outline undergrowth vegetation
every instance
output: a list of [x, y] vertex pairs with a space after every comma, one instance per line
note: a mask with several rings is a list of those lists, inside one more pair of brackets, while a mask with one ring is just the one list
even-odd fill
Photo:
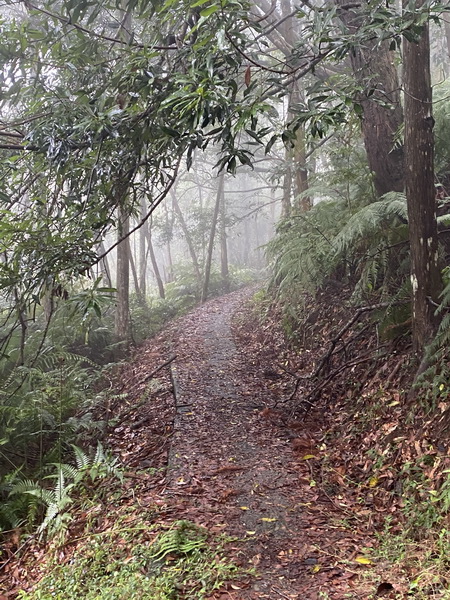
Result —
[[86, 533], [86, 542], [77, 551], [71, 560], [64, 564], [59, 564], [57, 560], [46, 568], [47, 572], [32, 592], [23, 592], [18, 596], [23, 600], [77, 600], [81, 598], [88, 600], [121, 600], [125, 598], [132, 600], [166, 600], [186, 598], [202, 600], [239, 574], [238, 568], [223, 555], [227, 538], [215, 538], [205, 529], [189, 521], [175, 521], [163, 531], [143, 520], [138, 528], [128, 527], [121, 521], [111, 530], [97, 534]]
[[[38, 532], [51, 536], [63, 532], [70, 518], [71, 491], [79, 486], [79, 475], [84, 473], [87, 465], [80, 465], [80, 446], [87, 449], [87, 455], [94, 461], [91, 466], [104, 461], [92, 440], [102, 439], [106, 426], [103, 407], [115, 397], [110, 388], [118, 359], [123, 357], [122, 345], [116, 342], [114, 334], [114, 315], [115, 289], [103, 287], [100, 278], [92, 283], [90, 279], [67, 291], [67, 298], [57, 297], [45, 298], [34, 314], [26, 315], [26, 328], [10, 330], [10, 321], [16, 317], [5, 309], [0, 365], [0, 529], [5, 531], [14, 528], [39, 526]], [[133, 337], [136, 344], [154, 335], [172, 318], [186, 311], [199, 301], [200, 290], [192, 272], [180, 268], [180, 274], [168, 285], [166, 299], [150, 296], [144, 300], [132, 297], [131, 314]], [[234, 289], [252, 280], [255, 274], [250, 271], [234, 269], [230, 283]], [[211, 295], [223, 293], [218, 273], [212, 275]], [[78, 465], [78, 473], [68, 462]]]

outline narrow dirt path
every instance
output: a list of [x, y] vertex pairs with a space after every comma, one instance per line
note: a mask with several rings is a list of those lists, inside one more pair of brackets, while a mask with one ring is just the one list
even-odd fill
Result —
[[[226, 545], [227, 558], [253, 573], [230, 582], [207, 600], [364, 600], [378, 596], [385, 585], [383, 567], [367, 559], [374, 544], [374, 497], [364, 465], [356, 465], [363, 484], [352, 485], [347, 500], [344, 494], [347, 462], [351, 463], [355, 449], [345, 441], [335, 449], [336, 433], [330, 438], [323, 412], [317, 407], [304, 421], [295, 421], [286, 412], [295, 382], [281, 366], [289, 363], [293, 351], [287, 349], [276, 319], [259, 324], [248, 303], [255, 290], [250, 288], [211, 301], [176, 320], [136, 350], [130, 361], [122, 366], [112, 384], [114, 393], [102, 417], [109, 421], [107, 444], [120, 458], [125, 477], [120, 490], [120, 500], [116, 499], [94, 518], [82, 506], [65, 543], [58, 551], [58, 560], [68, 565], [80, 542], [80, 525], [95, 536], [111, 530], [117, 520], [143, 519], [162, 530], [176, 521], [186, 519], [206, 527], [213, 534], [223, 533], [237, 539]], [[5, 587], [11, 597], [46, 573], [46, 548], [35, 542], [22, 556], [11, 538], [7, 568], [0, 576], [0, 597]], [[316, 357], [307, 349], [295, 356], [296, 369], [312, 370]], [[344, 413], [342, 432], [349, 426]], [[337, 451], [340, 460], [332, 462]]]
[[167, 495], [177, 498], [180, 511], [187, 510], [191, 518], [210, 526], [223, 527], [225, 532], [246, 540], [241, 547], [241, 564], [258, 569], [259, 576], [247, 590], [241, 590], [232, 597], [243, 599], [282, 598], [312, 600], [318, 596], [313, 590], [307, 597], [299, 578], [303, 571], [316, 564], [317, 559], [308, 543], [303, 543], [299, 531], [305, 528], [302, 505], [311, 501], [313, 493], [300, 489], [299, 481], [306, 464], [300, 465], [291, 443], [294, 434], [286, 428], [277, 429], [261, 414], [276, 401], [269, 387], [269, 382], [246, 348], [236, 348], [231, 328], [232, 317], [252, 292], [245, 290], [211, 301], [179, 322], [172, 348], [178, 357], [173, 367], [177, 407], [169, 461]]

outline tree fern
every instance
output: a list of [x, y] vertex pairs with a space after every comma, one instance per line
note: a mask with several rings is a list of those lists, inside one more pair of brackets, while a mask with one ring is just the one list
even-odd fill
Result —
[[[391, 230], [397, 227], [402, 227], [407, 220], [407, 214], [406, 199], [403, 194], [391, 192], [385, 195], [382, 199], [378, 201], [363, 207], [352, 216], [337, 235], [333, 238], [333, 245], [337, 253], [343, 255], [353, 252], [361, 243], [370, 246], [370, 241], [374, 239], [376, 244], [381, 236], [384, 240], [389, 239]], [[373, 247], [372, 254], [376, 253], [376, 247]]]
[[348, 273], [350, 264], [358, 264], [357, 270], [360, 274], [359, 288], [366, 286], [374, 289], [378, 279], [382, 278], [387, 268], [387, 254], [390, 244], [407, 239], [406, 216], [406, 201], [403, 195], [398, 193], [386, 194], [382, 200], [350, 211], [342, 201], [322, 202], [312, 208], [308, 213], [296, 215], [282, 224], [276, 238], [268, 247], [268, 254], [273, 260], [273, 280], [282, 294], [285, 288], [291, 294], [293, 289], [299, 288], [315, 290], [340, 266]]
[[321, 201], [306, 213], [296, 214], [282, 223], [273, 242], [268, 245], [268, 255], [271, 259], [273, 272], [272, 282], [282, 302], [289, 303], [290, 308], [283, 311], [286, 317], [288, 310], [300, 311], [304, 291], [315, 292], [329, 280], [334, 278], [344, 282], [352, 289], [352, 300], [355, 304], [377, 302], [380, 297], [387, 299], [395, 295], [409, 277], [409, 254], [406, 198], [402, 193], [389, 193], [380, 199], [369, 203], [360, 198], [349, 203], [347, 199]]

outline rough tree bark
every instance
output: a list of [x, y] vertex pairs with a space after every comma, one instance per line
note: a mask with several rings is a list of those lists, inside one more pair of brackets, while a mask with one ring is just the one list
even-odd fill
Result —
[[[365, 44], [355, 47], [350, 54], [352, 69], [356, 82], [362, 86], [365, 91], [359, 94], [358, 101], [362, 108], [362, 130], [369, 166], [374, 175], [374, 184], [377, 195], [380, 196], [390, 191], [404, 191], [404, 181], [403, 148], [394, 145], [394, 137], [403, 121], [403, 114], [400, 97], [400, 87], [396, 67], [394, 63], [395, 54], [390, 49], [389, 40], [381, 42], [375, 36], [373, 40], [367, 40]], [[346, 0], [335, 0], [339, 9], [339, 16], [351, 34], [356, 33], [363, 23], [361, 9], [368, 0], [364, 0], [360, 3], [349, 4]]]
[[[434, 150], [432, 106], [432, 92], [430, 72], [430, 46], [428, 25], [424, 25], [418, 44], [404, 40], [403, 61], [405, 108], [405, 171], [411, 258], [411, 277], [413, 296], [412, 308], [413, 320], [413, 348], [420, 356], [435, 331], [436, 323], [432, 302], [437, 302], [440, 290], [441, 282], [438, 260], [438, 244], [433, 162], [434, 158]], [[425, 0], [416, 0], [416, 7], [420, 8]]]

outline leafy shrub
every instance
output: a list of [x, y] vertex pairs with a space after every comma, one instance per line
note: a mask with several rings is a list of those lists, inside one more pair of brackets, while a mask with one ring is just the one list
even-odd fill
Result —
[[132, 328], [134, 341], [138, 344], [151, 337], [157, 334], [169, 320], [175, 317], [181, 311], [176, 301], [170, 298], [163, 299], [154, 297], [147, 298], [145, 305], [133, 294], [130, 299], [130, 307]]
[[[199, 282], [191, 265], [183, 265], [175, 266], [174, 271], [175, 277], [173, 282], [166, 285], [166, 299], [174, 303], [178, 310], [182, 312], [191, 308], [200, 301], [202, 290], [202, 282]], [[259, 272], [248, 268], [242, 268], [230, 265], [228, 285], [223, 281], [220, 271], [216, 266], [212, 266], [210, 275], [208, 297], [217, 297], [227, 292], [236, 290], [257, 280], [261, 275]]]

